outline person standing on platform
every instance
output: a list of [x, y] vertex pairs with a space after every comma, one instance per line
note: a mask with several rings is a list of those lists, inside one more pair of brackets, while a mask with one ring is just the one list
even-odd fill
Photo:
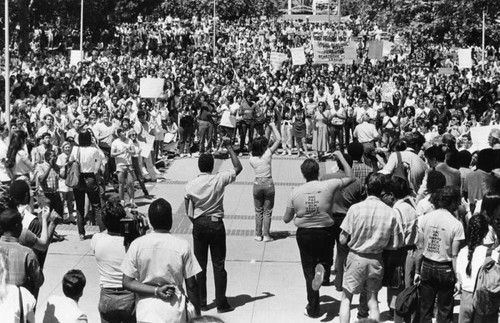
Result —
[[228, 302], [226, 297], [227, 281], [227, 273], [225, 269], [226, 247], [226, 234], [223, 220], [224, 214], [223, 203], [225, 187], [235, 181], [236, 177], [243, 169], [241, 163], [233, 149], [230, 138], [224, 137], [223, 142], [229, 154], [234, 168], [216, 174], [212, 174], [214, 167], [214, 157], [209, 154], [201, 154], [198, 161], [198, 165], [201, 175], [187, 183], [185, 190], [185, 205], [187, 214], [193, 222], [193, 239], [194, 253], [203, 271], [195, 276], [199, 284], [201, 303], [201, 311], [207, 311], [206, 271], [208, 259], [208, 248], [210, 250], [214, 274], [217, 312], [223, 313], [235, 310]]

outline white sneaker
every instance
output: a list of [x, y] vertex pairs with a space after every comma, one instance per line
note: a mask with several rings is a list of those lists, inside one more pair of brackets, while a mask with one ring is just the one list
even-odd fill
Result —
[[314, 278], [312, 282], [312, 288], [314, 291], [318, 291], [320, 288], [323, 282], [323, 281], [325, 270], [322, 264], [317, 264], [315, 268], [315, 274]]
[[262, 236], [255, 236], [254, 239], [256, 241], [261, 242], [263, 240]]

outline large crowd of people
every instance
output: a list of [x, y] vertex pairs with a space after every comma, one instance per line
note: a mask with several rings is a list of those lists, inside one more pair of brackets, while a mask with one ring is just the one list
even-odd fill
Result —
[[[227, 275], [224, 264], [226, 253], [223, 202], [224, 190], [243, 169], [238, 157], [248, 155], [256, 177], [253, 192], [256, 220], [255, 241], [273, 242], [271, 226], [275, 192], [271, 169], [274, 155], [305, 159], [300, 169], [307, 183], [291, 191], [283, 219], [297, 225], [297, 241], [306, 283], [307, 301], [305, 316], [320, 317], [319, 288], [332, 283], [341, 292], [340, 322], [349, 322], [352, 296], [361, 293], [358, 317], [379, 320], [378, 292], [385, 285], [394, 321], [452, 322], [454, 294], [463, 293], [459, 322], [498, 322], [498, 310], [478, 313], [472, 305], [476, 278], [486, 257], [498, 260], [500, 205], [500, 50], [488, 46], [484, 65], [460, 70], [450, 48], [434, 44], [429, 62], [417, 62], [404, 35], [392, 30], [385, 34], [376, 26], [356, 19], [339, 24], [259, 20], [217, 21], [216, 43], [212, 43], [212, 21], [166, 19], [120, 25], [112, 32], [106, 31], [96, 44], [85, 41], [86, 58], [75, 66], [69, 63], [67, 49], [77, 42], [54, 36], [54, 29], [37, 29], [32, 38], [31, 51], [25, 58], [12, 55], [10, 121], [0, 114], [0, 179], [3, 190], [0, 219], [0, 309], [10, 311], [14, 322], [32, 321], [38, 291], [44, 280], [43, 267], [50, 242], [57, 236], [56, 227], [60, 222], [77, 224], [80, 240], [87, 240], [86, 225], [97, 225], [100, 232], [91, 239], [101, 278], [99, 308], [102, 322], [185, 322], [189, 302], [197, 315], [207, 309], [206, 271], [209, 248], [212, 256], [217, 310], [221, 313], [234, 310], [226, 299]], [[148, 216], [153, 231], [124, 248], [119, 226], [128, 209], [137, 209], [136, 199], [154, 199], [144, 183], [164, 181], [160, 170], [170, 159], [197, 158], [201, 175], [187, 184], [185, 191], [186, 212], [193, 223], [193, 247], [168, 233], [172, 226], [172, 211], [169, 202], [159, 198], [150, 205]], [[87, 317], [76, 308], [87, 280], [81, 271], [69, 271], [63, 278], [64, 297], [50, 300], [45, 316], [84, 322]], [[339, 43], [356, 42], [358, 58], [351, 64], [313, 64], [313, 37]], [[404, 316], [395, 310], [397, 295], [414, 284], [419, 285], [421, 301], [414, 314]], [[140, 78], [164, 78], [165, 86], [159, 98], [148, 99], [140, 97]], [[368, 59], [368, 42], [386, 37], [397, 45], [381, 60]], [[234, 169], [213, 175], [214, 157], [231, 159]], [[294, 66], [289, 48], [305, 47], [306, 65]], [[474, 139], [472, 128], [489, 126], [488, 146]], [[319, 174], [319, 163], [331, 158], [338, 164], [329, 174]], [[271, 59], [271, 52], [286, 53], [289, 58], [278, 69]], [[73, 186], [68, 179], [76, 162], [80, 173]], [[481, 51], [474, 47], [472, 59], [478, 64]], [[20, 307], [11, 306], [19, 295], [26, 302]], [[136, 183], [144, 194], [136, 196]], [[110, 189], [119, 197], [108, 198]], [[440, 67], [453, 67], [444, 73]]]

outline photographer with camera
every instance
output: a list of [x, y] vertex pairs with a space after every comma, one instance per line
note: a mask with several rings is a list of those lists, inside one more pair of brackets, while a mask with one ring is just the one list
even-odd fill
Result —
[[104, 225], [107, 230], [94, 235], [91, 241], [91, 246], [97, 261], [100, 277], [100, 284], [101, 290], [98, 308], [102, 323], [115, 322], [131, 323], [136, 322], [135, 313], [135, 294], [123, 288], [121, 266], [126, 254], [125, 239], [121, 234], [122, 220], [127, 218], [127, 215], [119, 197], [114, 197], [107, 200], [102, 211], [102, 216]]
[[136, 312], [137, 321], [144, 322], [186, 322], [186, 304], [187, 300], [183, 285], [185, 280], [188, 297], [194, 306], [196, 314], [200, 315], [198, 284], [194, 276], [202, 271], [188, 242], [174, 236], [170, 232], [172, 225], [172, 207], [165, 199], [158, 199], [151, 203], [148, 212], [149, 221], [153, 229], [152, 232], [136, 239], [131, 243], [121, 267], [123, 274], [122, 282], [124, 288], [137, 294], [138, 298]]

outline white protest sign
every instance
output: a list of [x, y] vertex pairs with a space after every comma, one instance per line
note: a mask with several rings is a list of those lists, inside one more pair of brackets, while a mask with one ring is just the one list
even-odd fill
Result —
[[82, 60], [82, 51], [78, 50], [71, 50], [70, 53], [70, 66], [77, 66], [78, 68], [78, 62], [79, 64]]
[[382, 55], [385, 56], [389, 56], [391, 54], [392, 50], [395, 45], [395, 44], [389, 41], [385, 40], [383, 40], [383, 44]]
[[354, 46], [350, 44], [350, 45], [344, 47], [344, 60], [349, 62], [350, 63], [351, 63], [357, 59], [357, 46], [355, 43]]
[[492, 129], [496, 128], [500, 129], [500, 126], [496, 125], [492, 126], [488, 126], [474, 127], [470, 128], [470, 132], [472, 144], [472, 147], [476, 150], [481, 150], [486, 148], [490, 148], [488, 141], [488, 137]]
[[394, 93], [396, 89], [396, 88], [395, 84], [392, 82], [385, 82], [382, 84], [381, 91], [381, 100], [384, 102], [391, 102], [392, 104], [393, 98]]
[[288, 58], [286, 54], [282, 53], [275, 52], [271, 52], [270, 57], [270, 63], [274, 71], [280, 70], [284, 61], [286, 61]]
[[144, 137], [146, 139], [145, 143], [144, 141], [139, 141], [139, 145], [141, 149], [141, 156], [144, 158], [148, 158], [150, 154], [153, 149], [154, 145], [155, 136], [149, 134], [144, 131], [143, 132], [140, 137]]
[[160, 97], [163, 90], [165, 79], [161, 78], [141, 78], [140, 81], [140, 97], [145, 98], [156, 98]]
[[470, 68], [473, 66], [472, 55], [472, 51], [469, 47], [468, 49], [458, 49], [458, 54], [459, 68]]
[[306, 59], [304, 49], [303, 47], [300, 47], [296, 48], [291, 48], [290, 50], [292, 58], [292, 63], [294, 66], [297, 65], [305, 65], [306, 63]]
[[324, 41], [319, 41], [313, 40], [313, 62], [316, 64], [344, 64], [344, 45], [346, 44], [341, 44], [336, 42]]

